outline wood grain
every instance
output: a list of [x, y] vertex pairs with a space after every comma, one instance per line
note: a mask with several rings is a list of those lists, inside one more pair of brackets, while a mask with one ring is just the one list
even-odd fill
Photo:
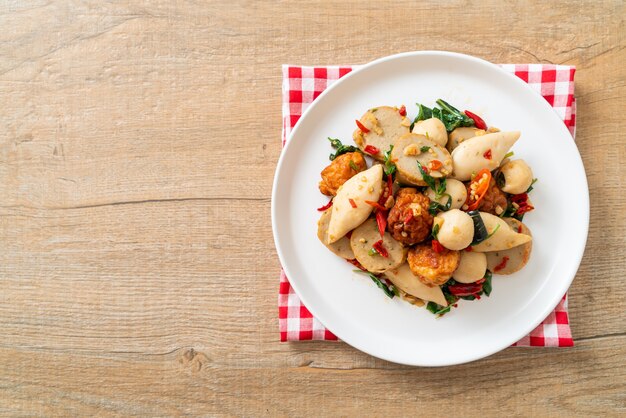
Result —
[[[623, 192], [626, 154], [623, 111], [626, 106], [626, 7], [621, 1], [508, 2], [327, 2], [41, 1], [23, 2], [7, 1], [0, 5], [0, 214], [0, 415], [109, 415], [113, 416], [216, 415], [274, 416], [347, 415], [473, 415], [614, 416], [626, 414], [625, 291], [620, 279], [626, 269], [626, 196]], [[342, 343], [278, 343], [276, 304], [278, 262], [273, 246], [269, 216], [271, 181], [280, 150], [280, 63], [315, 64], [363, 63], [382, 56], [417, 49], [440, 49], [468, 53], [496, 62], [546, 62], [576, 65], [577, 141], [586, 167], [591, 196], [591, 221], [587, 250], [569, 295], [575, 349], [508, 349], [480, 362], [443, 369], [409, 368], [374, 359]]]

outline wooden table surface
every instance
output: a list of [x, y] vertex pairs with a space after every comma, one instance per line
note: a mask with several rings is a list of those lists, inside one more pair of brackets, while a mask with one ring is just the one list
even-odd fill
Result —
[[[475, 415], [614, 416], [626, 414], [626, 287], [622, 281], [626, 267], [625, 119], [626, 101], [626, 7], [622, 1], [507, 2], [343, 2], [2, 1], [0, 9], [0, 415], [120, 415], [279, 415], [283, 416], [386, 415], [470, 416]], [[270, 189], [280, 149], [281, 111], [281, 64], [364, 63], [387, 54], [420, 49], [452, 50], [503, 63], [553, 63], [577, 65], [578, 141], [590, 185], [591, 219], [587, 249], [569, 296], [575, 349], [508, 349], [481, 361], [455, 367], [433, 369], [405, 367], [373, 358], [339, 342], [278, 343], [277, 320], [278, 261], [271, 236]]]

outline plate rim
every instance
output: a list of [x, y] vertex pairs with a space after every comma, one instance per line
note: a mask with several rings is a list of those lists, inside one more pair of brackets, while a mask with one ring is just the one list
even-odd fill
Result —
[[[555, 308], [568, 290], [579, 269], [586, 247], [588, 236], [590, 208], [587, 175], [580, 153], [572, 137], [571, 143], [564, 146], [572, 146], [576, 160], [582, 170], [581, 178], [584, 184], [584, 192], [579, 198], [578, 204], [582, 211], [582, 239], [576, 249], [576, 254], [571, 256], [573, 262], [569, 264], [570, 268], [565, 272], [568, 276], [566, 280], [562, 280], [562, 292], [537, 315], [540, 319], [531, 322], [529, 326], [520, 329], [520, 337], [510, 338], [490, 349], [477, 355], [470, 355], [451, 361], [423, 361], [419, 358], [409, 361], [399, 360], [388, 355], [389, 351], [377, 352], [342, 338], [343, 331], [337, 333], [327, 321], [323, 321], [316, 309], [302, 295], [296, 282], [289, 280], [292, 287], [302, 302], [314, 317], [318, 318], [323, 324], [328, 329], [344, 342], [357, 349], [372, 356], [391, 362], [413, 366], [432, 367], [449, 366], [476, 361], [490, 356], [509, 347], [537, 327]], [[559, 123], [559, 130], [571, 137], [571, 133], [549, 103], [525, 82], [499, 66], [486, 60], [469, 55], [456, 52], [435, 50], [405, 52], [382, 57], [360, 66], [339, 79], [321, 93], [302, 114], [298, 121], [290, 133], [288, 138], [293, 137], [298, 131], [304, 119], [324, 100], [320, 100], [349, 79], [373, 67], [389, 61], [418, 56], [439, 56], [450, 57], [461, 60], [466, 60], [489, 67], [505, 76], [512, 82], [530, 91], [536, 96], [538, 105], [549, 111]], [[277, 197], [279, 193], [278, 186], [280, 176], [288, 154], [289, 147], [293, 141], [287, 139], [281, 151], [276, 168], [272, 186], [271, 201], [271, 217], [273, 238], [278, 257], [286, 276], [290, 278], [288, 263], [281, 248], [277, 225]]]

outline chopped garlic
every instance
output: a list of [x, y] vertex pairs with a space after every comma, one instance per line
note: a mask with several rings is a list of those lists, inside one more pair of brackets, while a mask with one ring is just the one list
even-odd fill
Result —
[[411, 144], [404, 148], [403, 153], [406, 156], [415, 156], [420, 154], [421, 152], [417, 145], [415, 144]]

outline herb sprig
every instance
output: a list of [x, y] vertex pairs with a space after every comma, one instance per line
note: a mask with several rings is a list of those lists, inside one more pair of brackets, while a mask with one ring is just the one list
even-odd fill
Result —
[[435, 193], [435, 199], [437, 200], [445, 194], [446, 188], [446, 179], [438, 180], [429, 175], [420, 162], [416, 161], [420, 172], [424, 181]]
[[368, 271], [356, 270], [352, 271], [363, 274], [367, 274], [370, 278], [389, 298], [393, 299], [394, 297], [399, 295], [399, 292], [394, 285], [389, 285], [385, 284], [382, 280], [372, 273]]
[[384, 172], [386, 176], [392, 176], [393, 179], [393, 177], [397, 169], [397, 168], [394, 162], [392, 161], [391, 154], [393, 150], [394, 146], [392, 145], [391, 144], [389, 149], [383, 153], [384, 161]]
[[498, 230], [500, 228], [500, 224], [497, 224], [493, 231], [492, 232], [487, 234], [484, 238], [481, 238], [477, 239], [470, 244], [470, 246], [472, 246], [477, 245], [493, 236]]
[[534, 188], [534, 184], [539, 180], [536, 178], [534, 178], [531, 183], [531, 184], [527, 190], [526, 189], [526, 193], [530, 193]]
[[439, 224], [435, 224], [431, 232], [431, 235], [434, 240], [437, 240], [438, 233], [440, 229], [440, 225]]
[[[524, 213], [520, 214], [517, 213], [517, 208], [513, 206], [509, 199], [507, 207], [499, 217], [503, 218], [506, 217], [511, 217], [518, 220], [519, 222], [523, 221], [524, 215]], [[525, 193], [530, 193], [534, 188], [534, 184], [539, 180], [536, 178], [534, 178], [531, 183], [531, 184]]]
[[516, 208], [509, 204], [505, 210], [498, 216], [502, 218], [507, 217], [512, 217], [514, 216], [516, 212]]
[[458, 127], [471, 127], [475, 126], [475, 121], [453, 106], [439, 98], [436, 102], [439, 107], [429, 108], [421, 104], [417, 103], [418, 109], [418, 114], [411, 127], [411, 131], [415, 123], [419, 121], [428, 119], [433, 117], [441, 120], [446, 128], [447, 132], [451, 132]]
[[432, 201], [429, 206], [429, 213], [434, 216], [435, 215], [440, 211], [447, 211], [451, 208], [452, 198], [450, 194], [446, 193], [441, 196], [448, 196], [448, 199], [445, 205], [443, 205], [437, 201]]
[[354, 146], [348, 145], [343, 145], [341, 141], [337, 138], [328, 137], [327, 139], [330, 141], [332, 147], [336, 149], [335, 153], [331, 153], [329, 156], [330, 161], [332, 161], [341, 155], [346, 153], [353, 152], [361, 152], [361, 150]]

